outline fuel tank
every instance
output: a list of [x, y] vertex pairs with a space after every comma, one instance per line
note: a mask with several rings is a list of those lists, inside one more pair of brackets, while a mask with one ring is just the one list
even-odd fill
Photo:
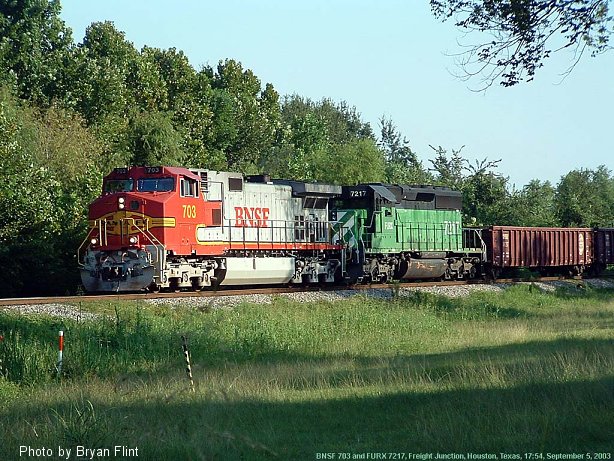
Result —
[[447, 259], [424, 259], [419, 259], [401, 260], [394, 278], [401, 279], [432, 279], [442, 277], [445, 273], [448, 267]]
[[225, 263], [220, 269], [220, 274], [224, 274], [218, 276], [222, 281], [219, 285], [247, 285], [288, 283], [294, 277], [295, 271], [295, 258], [291, 257], [287, 258], [268, 258], [230, 257], [225, 259]]

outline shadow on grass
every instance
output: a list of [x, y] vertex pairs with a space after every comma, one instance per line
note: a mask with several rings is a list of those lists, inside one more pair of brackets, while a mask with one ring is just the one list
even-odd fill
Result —
[[[614, 378], [611, 368], [614, 346], [611, 341], [569, 339], [467, 350], [450, 353], [374, 358], [349, 355], [332, 359], [278, 353], [272, 357], [256, 359], [249, 363], [253, 374], [241, 378], [248, 388], [256, 387], [258, 392], [223, 390], [213, 383], [195, 394], [183, 393], [167, 398], [163, 395], [124, 399], [112, 394], [88, 396], [110, 430], [104, 443], [110, 446], [120, 444], [140, 447], [139, 459], [317, 459], [317, 453], [414, 452], [563, 452], [610, 451], [614, 437]], [[50, 409], [33, 403], [21, 403], [17, 413], [20, 422], [4, 433], [5, 445], [0, 450], [0, 459], [13, 459], [20, 444], [65, 443], [66, 433], [53, 427]], [[215, 374], [209, 369], [199, 378], [231, 380], [245, 363], [239, 359], [232, 368], [230, 360]], [[70, 396], [65, 396], [53, 407], [60, 416], [70, 413]], [[590, 379], [582, 374], [584, 362], [591, 364], [592, 372], [602, 378]], [[37, 428], [39, 437], [28, 439], [25, 421]]]
[[[488, 386], [497, 381], [508, 383], [526, 383], [552, 379], [563, 380], [572, 379], [574, 373], [581, 373], [584, 369], [591, 370], [614, 363], [614, 342], [603, 339], [561, 339], [553, 341], [537, 341], [494, 347], [472, 348], [454, 352], [427, 354], [403, 355], [398, 354], [379, 357], [366, 357], [347, 354], [317, 359], [292, 357], [293, 363], [305, 363], [301, 376], [284, 375], [282, 379], [276, 379], [273, 383], [285, 389], [306, 390], [322, 388], [342, 388], [354, 385], [365, 386], [406, 383], [427, 387], [456, 386]], [[570, 376], [563, 376], [566, 371]], [[268, 365], [275, 362], [267, 361]]]
[[[316, 459], [316, 453], [325, 452], [494, 452], [604, 452], [612, 449], [614, 412], [613, 377], [592, 381], [581, 380], [564, 383], [527, 385], [504, 389], [476, 389], [433, 392], [397, 392], [357, 397], [347, 396], [304, 401], [264, 401], [259, 399], [226, 401], [186, 398], [177, 402], [143, 401], [128, 403], [94, 400], [93, 406], [107, 419], [106, 424], [121, 430], [110, 433], [101, 446], [123, 445], [140, 449], [140, 459], [159, 460], [194, 459]], [[70, 445], [62, 431], [44, 434], [42, 424], [37, 423], [42, 437], [16, 440], [13, 434], [5, 435], [2, 459], [14, 459], [20, 445], [42, 443]], [[30, 410], [24, 417], [33, 424], [48, 417], [44, 410]], [[67, 408], [58, 408], [57, 413], [67, 413]]]

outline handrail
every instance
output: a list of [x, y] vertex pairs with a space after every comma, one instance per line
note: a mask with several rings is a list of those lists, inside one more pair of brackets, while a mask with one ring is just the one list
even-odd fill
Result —
[[[331, 239], [333, 234], [332, 221], [311, 221], [307, 220], [300, 223], [294, 220], [267, 220], [268, 226], [253, 226], [235, 225], [239, 222], [245, 221], [245, 219], [226, 219], [221, 226], [214, 226], [223, 229], [221, 237], [224, 238], [226, 236], [231, 247], [234, 245], [240, 249], [247, 249], [244, 244], [252, 242], [257, 244], [261, 250], [275, 243], [299, 243], [314, 247], [318, 244], [331, 243]], [[239, 238], [235, 238], [238, 232]], [[313, 234], [314, 240], [310, 240]]]
[[83, 267], [86, 265], [81, 262], [81, 252], [84, 246], [89, 240], [91, 235], [95, 228], [94, 226], [89, 229], [89, 230], [86, 236], [79, 247], [78, 246], [77, 255], [77, 262], [79, 266]]
[[[306, 248], [314, 247], [318, 244], [332, 243], [331, 239], [334, 231], [333, 226], [334, 221], [325, 220], [319, 221], [311, 221], [307, 220], [301, 223], [294, 220], [269, 220], [270, 233], [256, 226], [236, 226], [238, 219], [229, 219], [219, 227], [227, 235], [230, 246], [246, 250], [246, 244], [252, 242], [257, 244], [258, 248], [264, 249], [276, 243], [293, 244], [304, 244]], [[151, 262], [156, 263], [163, 261], [164, 246], [149, 228], [149, 219], [143, 219], [144, 226], [139, 224], [136, 217], [124, 217], [119, 219], [119, 228], [122, 235], [130, 235], [130, 225], [145, 237], [147, 244], [153, 245], [156, 249], [156, 259]], [[77, 250], [77, 256], [80, 266], [84, 266], [81, 260], [83, 250], [94, 233], [98, 230], [98, 236], [100, 240], [100, 246], [104, 247], [108, 245], [107, 219], [100, 218], [95, 220], [87, 235]], [[241, 236], [236, 240], [236, 229], [240, 229]], [[311, 232], [314, 236], [314, 241], [310, 240]], [[305, 233], [297, 235], [297, 230]], [[265, 240], [270, 236], [270, 241]]]
[[94, 226], [90, 227], [87, 234], [85, 238], [79, 247], [77, 251], [77, 264], [83, 267], [86, 266], [81, 262], [81, 253], [84, 247], [92, 235], [94, 230], [98, 230], [98, 236], [101, 246], [106, 246], [108, 243], [107, 224], [107, 220], [102, 218], [94, 220]]
[[[451, 250], [460, 251], [463, 247], [463, 230], [455, 232], [446, 232], [446, 225], [441, 223], [417, 222], [403, 222], [395, 221], [395, 226], [397, 230], [397, 245], [400, 245], [401, 251], [422, 251], [429, 250], [442, 251]], [[363, 236], [365, 243], [372, 243], [373, 237], [379, 235], [384, 235], [383, 231], [378, 232], [365, 232]], [[422, 234], [426, 234], [424, 239], [420, 238]]]
[[[161, 262], [164, 248], [163, 244], [162, 244], [148, 228], [142, 229], [136, 222], [135, 218], [130, 217], [120, 218], [120, 221], [128, 223], [131, 221], [133, 226], [146, 237], [149, 241], [156, 249], [158, 253], [156, 256], [157, 258], [155, 262]], [[144, 221], [147, 225], [149, 220], [145, 219]]]

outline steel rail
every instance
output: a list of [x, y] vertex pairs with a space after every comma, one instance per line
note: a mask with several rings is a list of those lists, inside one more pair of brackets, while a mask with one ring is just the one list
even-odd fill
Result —
[[324, 286], [260, 287], [256, 288], [226, 289], [199, 291], [160, 292], [151, 292], [116, 294], [75, 295], [71, 296], [12, 298], [0, 298], [0, 306], [46, 304], [55, 304], [89, 302], [139, 300], [174, 298], [198, 297], [207, 298], [259, 294], [278, 294], [308, 292], [352, 290], [358, 291], [370, 289], [394, 289], [398, 286], [403, 288], [422, 287], [455, 286], [478, 284], [537, 282], [560, 281], [580, 281], [585, 279], [577, 276], [575, 277], [544, 277], [527, 279], [517, 278], [490, 280], [475, 279], [467, 280], [443, 281], [406, 282], [382, 284], [383, 283]]

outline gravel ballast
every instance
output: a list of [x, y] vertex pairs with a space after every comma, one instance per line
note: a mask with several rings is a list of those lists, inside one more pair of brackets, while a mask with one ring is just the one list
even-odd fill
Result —
[[[285, 298], [298, 302], [311, 303], [321, 301], [334, 302], [358, 296], [364, 296], [369, 298], [386, 300], [394, 298], [392, 285], [390, 288], [377, 288], [358, 290], [347, 290], [289, 293], [269, 295], [264, 294], [231, 296], [222, 296], [215, 298], [191, 297], [176, 299], [170, 298], [147, 300], [150, 304], [201, 308], [205, 307], [214, 308], [231, 308], [244, 303], [253, 304], [271, 304], [275, 298]], [[398, 291], [398, 297], [406, 297], [417, 291], [455, 298], [466, 296], [474, 292], [501, 292], [512, 285], [508, 283], [496, 283], [494, 284], [485, 284], [425, 287], [411, 287], [401, 286]], [[559, 288], [571, 290], [581, 290], [582, 284], [597, 288], [607, 288], [614, 289], [614, 281], [598, 279], [591, 279], [582, 281], [522, 282], [523, 283], [532, 284], [543, 291], [552, 292]]]
[[46, 315], [54, 317], [69, 319], [78, 321], [85, 320], [91, 320], [101, 317], [97, 314], [83, 311], [68, 304], [53, 303], [55, 304], [40, 304], [0, 306], [0, 310], [15, 312], [25, 315]]
[[[386, 300], [394, 298], [395, 287], [385, 288], [370, 288], [359, 290], [318, 291], [275, 294], [252, 294], [212, 297], [165, 298], [146, 300], [148, 304], [163, 306], [205, 309], [232, 308], [241, 304], [270, 305], [276, 298], [286, 298], [292, 301], [304, 303], [312, 303], [320, 301], [336, 302], [358, 296], [375, 299]], [[16, 312], [25, 315], [48, 315], [54, 317], [76, 320], [92, 320], [100, 317], [100, 315], [82, 311], [71, 304], [43, 304], [0, 306], [0, 310]], [[423, 287], [414, 287], [402, 286], [398, 287], [398, 297], [406, 297], [417, 291], [455, 298], [466, 296], [474, 292], [500, 292], [512, 285], [508, 283]], [[558, 289], [565, 289], [580, 292], [587, 286], [600, 289], [614, 289], [614, 280], [604, 279], [538, 282], [520, 282], [530, 284], [545, 292], [553, 292]]]

